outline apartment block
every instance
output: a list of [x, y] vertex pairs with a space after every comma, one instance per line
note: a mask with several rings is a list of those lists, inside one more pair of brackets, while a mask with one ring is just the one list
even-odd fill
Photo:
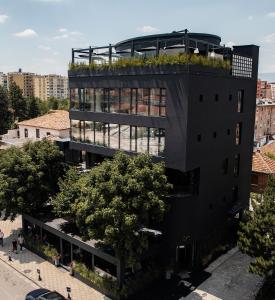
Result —
[[13, 81], [22, 91], [23, 96], [26, 97], [32, 97], [34, 94], [33, 79], [34, 73], [22, 72], [22, 71], [20, 68], [18, 72], [14, 72], [8, 73], [7, 78], [7, 80], [8, 88]]
[[263, 81], [259, 79], [257, 82], [257, 91], [256, 98], [258, 99], [262, 99], [266, 98], [271, 99], [272, 97], [272, 86], [269, 82], [265, 81]]
[[0, 86], [2, 86], [7, 89], [8, 87], [7, 79], [7, 75], [1, 72], [0, 73]]

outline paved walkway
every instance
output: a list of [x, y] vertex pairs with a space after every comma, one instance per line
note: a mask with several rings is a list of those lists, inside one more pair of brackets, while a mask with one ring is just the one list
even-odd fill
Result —
[[[12, 262], [8, 262], [8, 251], [11, 250], [11, 242], [13, 237], [18, 235], [18, 233], [21, 227], [21, 218], [17, 218], [14, 222], [0, 220], [0, 229], [5, 233], [4, 243], [4, 247], [0, 247], [0, 259], [6, 262], [15, 269], [41, 287], [57, 291], [67, 297], [66, 287], [70, 287], [72, 291], [71, 296], [73, 300], [102, 300], [106, 298], [100, 293], [84, 284], [78, 280], [70, 276], [69, 273], [62, 268], [57, 268], [48, 262], [26, 249], [25, 249], [17, 254], [12, 254]], [[38, 281], [37, 269], [41, 270], [42, 281]]]

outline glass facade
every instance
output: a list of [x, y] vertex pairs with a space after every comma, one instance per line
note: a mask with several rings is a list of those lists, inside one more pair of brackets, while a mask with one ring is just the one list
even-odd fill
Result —
[[77, 142], [84, 142], [88, 144], [101, 145], [99, 146], [109, 147], [113, 149], [118, 149], [141, 153], [148, 153], [155, 156], [164, 156], [165, 142], [165, 129], [161, 128], [153, 128], [107, 123], [88, 121], [71, 120], [71, 140]]
[[75, 110], [95, 112], [115, 113], [132, 114], [147, 116], [166, 117], [166, 89], [162, 88], [87, 88], [83, 89], [71, 89], [71, 110]]

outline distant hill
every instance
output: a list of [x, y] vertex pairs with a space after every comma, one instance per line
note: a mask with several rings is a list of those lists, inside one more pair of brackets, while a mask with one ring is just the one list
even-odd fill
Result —
[[264, 80], [271, 82], [275, 82], [275, 73], [259, 73], [258, 76], [259, 79]]

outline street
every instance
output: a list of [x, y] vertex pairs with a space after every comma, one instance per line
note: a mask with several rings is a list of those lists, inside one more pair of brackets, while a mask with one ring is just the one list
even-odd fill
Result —
[[21, 300], [25, 299], [25, 295], [32, 290], [39, 288], [39, 287], [9, 266], [1, 260], [0, 261], [0, 299], [3, 300]]

